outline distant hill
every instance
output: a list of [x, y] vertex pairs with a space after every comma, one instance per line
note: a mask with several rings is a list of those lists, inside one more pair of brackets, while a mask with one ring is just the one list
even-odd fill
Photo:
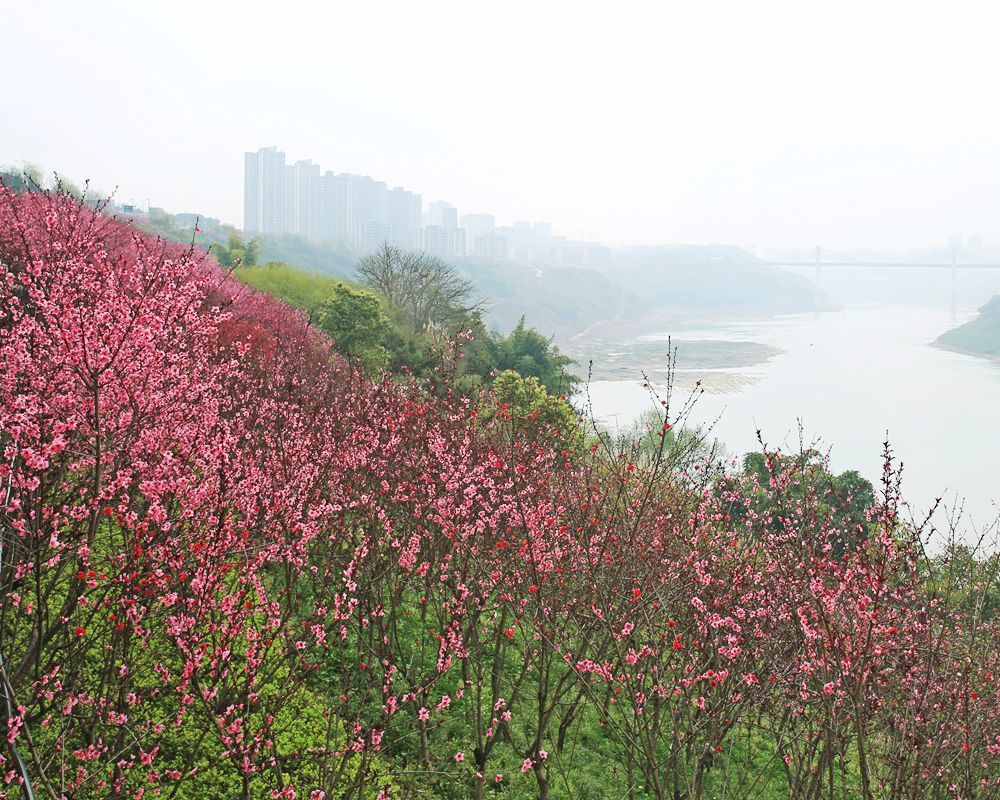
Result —
[[694, 311], [748, 311], [756, 313], [784, 313], [809, 310], [815, 307], [815, 290], [812, 282], [787, 270], [765, 264], [742, 249], [731, 246], [674, 245], [670, 246], [621, 248], [614, 253], [617, 267], [601, 270], [610, 278], [620, 283], [627, 295], [631, 296], [635, 311], [640, 313], [660, 309], [682, 309]]
[[941, 347], [971, 354], [1000, 359], [1000, 295], [996, 295], [987, 303], [979, 309], [979, 317], [945, 333], [938, 337], [935, 344]]

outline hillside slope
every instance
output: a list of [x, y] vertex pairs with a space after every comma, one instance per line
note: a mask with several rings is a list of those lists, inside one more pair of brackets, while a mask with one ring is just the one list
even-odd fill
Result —
[[979, 317], [941, 335], [935, 342], [937, 346], [966, 353], [993, 358], [1000, 358], [1000, 295], [997, 295], [979, 309]]

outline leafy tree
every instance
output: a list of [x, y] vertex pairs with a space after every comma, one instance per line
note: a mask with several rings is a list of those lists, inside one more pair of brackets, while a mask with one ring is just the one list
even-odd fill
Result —
[[319, 307], [318, 326], [330, 335], [338, 352], [352, 359], [357, 359], [370, 371], [383, 367], [387, 357], [385, 342], [390, 332], [390, 323], [379, 298], [371, 292], [354, 289], [340, 282], [335, 288], [333, 294]]
[[356, 271], [363, 284], [384, 296], [401, 323], [415, 331], [449, 331], [462, 322], [475, 316], [481, 307], [481, 302], [475, 299], [472, 283], [463, 278], [448, 264], [442, 260], [424, 253], [404, 251], [386, 242], [382, 247], [358, 261]]
[[233, 268], [237, 266], [252, 267], [257, 265], [260, 252], [260, 241], [256, 237], [245, 241], [239, 234], [233, 233], [229, 235], [227, 245], [216, 245], [212, 247], [212, 252], [222, 266]]
[[523, 316], [512, 332], [508, 336], [494, 335], [496, 367], [500, 370], [513, 370], [525, 377], [536, 377], [549, 393], [558, 394], [570, 394], [579, 382], [578, 377], [566, 372], [566, 368], [575, 361], [560, 352], [553, 342], [552, 338], [547, 338], [536, 330], [526, 326]]
[[563, 397], [551, 394], [537, 377], [521, 375], [513, 370], [506, 370], [498, 375], [494, 381], [492, 394], [486, 407], [484, 418], [487, 422], [497, 420], [501, 423], [501, 428], [514, 438], [523, 441], [555, 441], [563, 449], [578, 449], [584, 444], [584, 434], [577, 412]]

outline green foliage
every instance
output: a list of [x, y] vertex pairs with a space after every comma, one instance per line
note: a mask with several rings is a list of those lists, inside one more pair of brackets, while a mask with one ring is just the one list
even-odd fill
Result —
[[[349, 734], [340, 722], [329, 713], [323, 695], [310, 691], [301, 691], [293, 694], [290, 701], [274, 709], [273, 733], [280, 746], [276, 755], [283, 782], [295, 784], [298, 797], [307, 796], [310, 790], [324, 785], [318, 752], [325, 749], [335, 750], [343, 748]], [[212, 720], [206, 719], [198, 725], [168, 726], [161, 743], [158, 762], [162, 773], [175, 769], [192, 776], [175, 787], [165, 780], [165, 791], [178, 800], [200, 800], [204, 798], [237, 798], [243, 796], [244, 778], [242, 771], [224, 753], [218, 737], [212, 734]], [[267, 797], [273, 782], [273, 773], [262, 773], [249, 780], [248, 797]], [[335, 800], [345, 794], [357, 771], [358, 757], [347, 760], [341, 780], [342, 790], [326, 794], [327, 800]], [[279, 685], [264, 686], [262, 694], [280, 694]], [[375, 772], [380, 775], [385, 769], [376, 761]]]
[[501, 371], [512, 370], [524, 377], [534, 377], [551, 394], [572, 394], [579, 381], [577, 377], [567, 372], [565, 368], [574, 363], [572, 359], [560, 352], [551, 339], [544, 336], [536, 330], [525, 325], [525, 319], [523, 315], [510, 335], [493, 334], [493, 340], [495, 359], [495, 368]]
[[[756, 452], [747, 454], [743, 461], [743, 475], [756, 479], [759, 488], [746, 498], [746, 505], [741, 509], [733, 509], [737, 516], [742, 516], [751, 508], [764, 519], [771, 518], [776, 529], [781, 529], [781, 508], [774, 504], [779, 501], [787, 503], [797, 502], [810, 504], [817, 523], [841, 532], [833, 541], [833, 556], [839, 556], [853, 549], [867, 537], [868, 527], [867, 512], [875, 503], [874, 487], [854, 469], [836, 475], [832, 474], [823, 455], [816, 450], [807, 449], [795, 455]], [[794, 476], [794, 480], [776, 494], [767, 490], [775, 473]], [[724, 488], [728, 482], [722, 481], [720, 485]]]
[[536, 376], [524, 377], [512, 370], [505, 370], [494, 379], [491, 404], [484, 409], [484, 423], [496, 418], [509, 424], [509, 430], [512, 436], [523, 441], [553, 440], [565, 449], [580, 449], [584, 443], [584, 434], [577, 412], [563, 397], [550, 394]]
[[239, 267], [233, 272], [236, 278], [256, 289], [276, 297], [291, 306], [305, 310], [312, 316], [316, 316], [324, 302], [333, 295], [338, 286], [344, 285], [343, 281], [335, 278], [302, 271], [281, 263], [270, 262], [261, 266], [247, 267]]
[[255, 237], [245, 242], [237, 233], [231, 233], [228, 239], [227, 245], [216, 245], [210, 250], [222, 266], [231, 268], [237, 266], [252, 267], [257, 265], [260, 252], [260, 240]]
[[385, 344], [391, 329], [389, 320], [383, 309], [381, 300], [374, 293], [354, 289], [339, 282], [331, 295], [319, 306], [318, 325], [332, 338], [336, 350], [349, 358], [359, 360], [370, 371], [384, 366], [388, 355]]
[[932, 595], [942, 597], [949, 607], [958, 608], [971, 619], [995, 619], [1000, 609], [1000, 551], [987, 552], [963, 542], [950, 541], [939, 554], [930, 560], [927, 581], [928, 592]]
[[626, 453], [633, 462], [649, 465], [658, 462], [678, 472], [696, 467], [720, 478], [724, 475], [726, 454], [724, 446], [710, 435], [710, 431], [700, 426], [665, 426], [665, 413], [651, 407], [639, 417], [633, 425], [620, 434], [609, 438], [610, 449], [616, 453]]

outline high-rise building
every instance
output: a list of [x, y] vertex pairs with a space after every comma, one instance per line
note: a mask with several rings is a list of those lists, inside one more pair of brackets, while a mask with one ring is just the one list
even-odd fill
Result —
[[374, 180], [367, 176], [348, 176], [352, 183], [352, 230], [349, 245], [366, 248], [372, 231], [377, 230], [387, 234], [389, 227], [389, 207], [387, 185], [383, 182]]
[[441, 201], [429, 203], [428, 208], [428, 225], [441, 227], [449, 230], [458, 228], [458, 218], [457, 209], [449, 203]]
[[449, 241], [448, 232], [443, 226], [437, 225], [427, 225], [420, 229], [420, 234], [417, 246], [421, 250], [429, 255], [444, 259], [449, 257]]
[[416, 230], [411, 240], [411, 247], [422, 251], [432, 256], [446, 260], [465, 257], [466, 251], [466, 233], [462, 228], [448, 229], [438, 225], [428, 225]]
[[469, 214], [460, 216], [460, 227], [466, 232], [467, 250], [469, 252], [476, 253], [477, 241], [482, 236], [492, 233], [496, 227], [495, 222], [495, 216], [488, 214]]
[[464, 258], [467, 252], [467, 237], [465, 229], [456, 228], [446, 229], [448, 233], [448, 246], [449, 256], [453, 258]]
[[[418, 249], [444, 259], [458, 259], [470, 254], [493, 259], [507, 259], [527, 264], [572, 265], [602, 265], [609, 262], [611, 252], [601, 246], [553, 235], [550, 223], [517, 221], [511, 226], [497, 227], [495, 217], [489, 214], [467, 214], [459, 217], [457, 208], [444, 200], [430, 203], [422, 215], [422, 196], [398, 186], [388, 190], [387, 184], [367, 176], [321, 172], [320, 167], [307, 159], [286, 165], [286, 155], [273, 146], [245, 153], [244, 228], [249, 235], [291, 233], [308, 239], [341, 242], [344, 246], [366, 253], [388, 242], [404, 248]], [[970, 237], [969, 245], [972, 250], [982, 249], [982, 237]], [[961, 246], [961, 236], [950, 236], [952, 246]]]
[[244, 231], [248, 234], [280, 234], [286, 232], [286, 175], [285, 154], [274, 147], [265, 147], [245, 154], [244, 219]]
[[301, 160], [286, 168], [286, 232], [295, 234], [314, 241], [319, 238], [319, 227], [321, 208], [321, 190], [320, 167], [309, 160]]
[[326, 171], [321, 180], [321, 204], [319, 231], [320, 238], [350, 244], [351, 234], [354, 227], [352, 214], [353, 202], [353, 184], [349, 175], [336, 175], [331, 171]]
[[420, 195], [408, 191], [400, 187], [395, 187], [389, 193], [389, 216], [388, 223], [390, 241], [400, 247], [409, 247], [413, 230], [421, 226], [422, 200]]
[[475, 238], [472, 248], [473, 254], [478, 257], [496, 260], [505, 260], [508, 256], [508, 242], [506, 237], [499, 233], [494, 231], [481, 234]]

